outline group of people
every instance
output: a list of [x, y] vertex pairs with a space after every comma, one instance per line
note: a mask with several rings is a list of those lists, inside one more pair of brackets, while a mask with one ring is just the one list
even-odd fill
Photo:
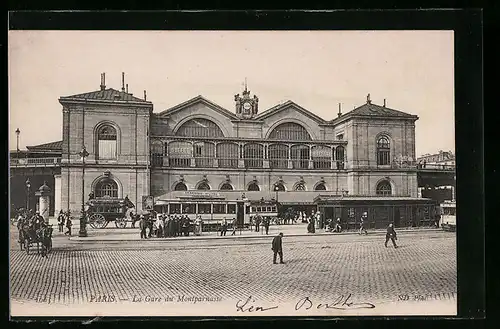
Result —
[[250, 219], [250, 223], [251, 227], [251, 229], [254, 224], [255, 226], [255, 232], [260, 232], [260, 226], [262, 225], [264, 228], [266, 235], [268, 235], [271, 218], [267, 216], [264, 217], [257, 213], [257, 214]]
[[[60, 211], [57, 218], [58, 226], [58, 231], [67, 235], [71, 236], [72, 234], [71, 227], [72, 229], [72, 222], [70, 214], [70, 211], [65, 212], [61, 209]], [[64, 231], [64, 227], [66, 227], [68, 231], [64, 232]]]
[[166, 237], [189, 236], [193, 222], [187, 215], [179, 215], [175, 213], [171, 215], [167, 214], [159, 214], [153, 211], [146, 216], [142, 214], [138, 215], [131, 212], [130, 216], [132, 220], [132, 226], [134, 229], [136, 221], [139, 221], [140, 235], [143, 240], [154, 236], [159, 238]]

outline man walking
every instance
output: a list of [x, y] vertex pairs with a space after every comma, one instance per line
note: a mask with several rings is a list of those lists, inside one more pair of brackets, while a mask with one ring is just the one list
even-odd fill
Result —
[[277, 264], [276, 261], [277, 255], [279, 255], [280, 259], [280, 264], [284, 264], [283, 260], [282, 241], [283, 233], [280, 232], [277, 236], [275, 236], [272, 242], [273, 258], [273, 264]]
[[140, 233], [141, 239], [147, 239], [146, 229], [148, 225], [147, 221], [144, 216], [145, 215], [141, 215], [140, 218], [139, 223]]
[[389, 240], [391, 240], [394, 246], [394, 248], [398, 248], [398, 246], [396, 244], [395, 240], [397, 240], [396, 232], [395, 231], [392, 223], [388, 226], [387, 230], [385, 243], [385, 247], [387, 247], [387, 244]]
[[360, 219], [360, 228], [359, 233], [360, 235], [364, 232], [366, 236], [368, 233], [365, 227], [365, 222], [367, 219], [367, 214], [368, 213], [364, 212]]
[[226, 235], [227, 227], [227, 222], [225, 217], [224, 217], [221, 224], [221, 234], [219, 235], [224, 236]]
[[267, 235], [268, 235], [270, 223], [270, 221], [269, 217], [266, 217], [264, 220], [264, 226], [266, 234]]

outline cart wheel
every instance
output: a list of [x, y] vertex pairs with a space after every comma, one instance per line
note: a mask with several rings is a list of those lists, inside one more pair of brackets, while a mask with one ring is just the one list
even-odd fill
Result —
[[115, 221], [115, 226], [118, 228], [126, 228], [127, 224], [126, 220], [124, 219], [126, 218], [117, 218]]
[[90, 216], [89, 221], [91, 227], [94, 228], [100, 229], [103, 228], [107, 226], [107, 222], [103, 215], [99, 214], [94, 214]]

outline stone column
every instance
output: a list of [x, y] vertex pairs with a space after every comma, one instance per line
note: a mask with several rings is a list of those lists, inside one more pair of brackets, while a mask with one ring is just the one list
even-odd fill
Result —
[[62, 196], [61, 185], [61, 181], [62, 179], [60, 174], [56, 175], [54, 175], [55, 180], [54, 191], [54, 215], [57, 216], [62, 208], [61, 207], [61, 200]]
[[43, 218], [48, 224], [49, 214], [49, 207], [50, 195], [51, 191], [49, 187], [45, 184], [47, 183], [45, 181], [44, 183], [35, 194], [39, 199], [39, 208], [38, 210]]

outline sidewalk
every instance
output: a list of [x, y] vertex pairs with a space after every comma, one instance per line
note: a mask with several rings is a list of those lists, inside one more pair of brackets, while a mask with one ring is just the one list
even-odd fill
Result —
[[[234, 239], [256, 239], [269, 238], [274, 236], [281, 232], [286, 236], [299, 236], [352, 235], [357, 235], [359, 232], [354, 230], [337, 233], [326, 232], [317, 228], [316, 233], [307, 233], [307, 224], [296, 224], [294, 225], [274, 225], [270, 226], [268, 235], [265, 234], [265, 230], [261, 229], [259, 233], [254, 230], [237, 230], [235, 235], [231, 235], [233, 231], [228, 231], [225, 236], [220, 237], [220, 232], [203, 232], [201, 236], [197, 236], [192, 233], [188, 236], [181, 236], [173, 238], [151, 238], [143, 241], [168, 241], [191, 240]], [[69, 239], [73, 241], [103, 242], [120, 241], [140, 241], [140, 232], [138, 228], [127, 228], [123, 229], [109, 228], [98, 230], [89, 228], [87, 237], [78, 237], [78, 226], [74, 225], [72, 230], [74, 235]], [[397, 230], [398, 233], [409, 232], [438, 232], [444, 230], [435, 228], [402, 228]], [[368, 235], [385, 235], [386, 231], [385, 229], [368, 230]]]

